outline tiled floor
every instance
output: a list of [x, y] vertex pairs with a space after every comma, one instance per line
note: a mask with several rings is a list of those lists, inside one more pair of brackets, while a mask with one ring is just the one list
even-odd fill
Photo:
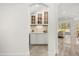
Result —
[[48, 54], [48, 46], [31, 46], [30, 51], [30, 55], [33, 56], [47, 56]]

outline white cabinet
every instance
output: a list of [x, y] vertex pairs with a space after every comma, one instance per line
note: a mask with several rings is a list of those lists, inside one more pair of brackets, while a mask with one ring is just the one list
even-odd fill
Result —
[[48, 34], [46, 33], [31, 33], [30, 36], [30, 44], [48, 44]]

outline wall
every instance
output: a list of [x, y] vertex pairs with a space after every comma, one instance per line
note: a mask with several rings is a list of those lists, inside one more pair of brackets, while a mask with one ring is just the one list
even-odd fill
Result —
[[0, 4], [0, 55], [29, 55], [29, 46], [28, 33], [29, 35], [28, 30], [28, 5], [30, 4]]
[[59, 5], [58, 9], [58, 13], [59, 15], [57, 16], [61, 17], [63, 16], [66, 17], [66, 16], [73, 17], [79, 17], [78, 14], [79, 16], [79, 4], [77, 3], [67, 3], [65, 4], [63, 3]]
[[[0, 4], [0, 55], [29, 55], [29, 35], [28, 37], [30, 30], [29, 24], [30, 20], [28, 19], [30, 19], [29, 16], [31, 16], [27, 13], [29, 13], [28, 8], [29, 4]], [[49, 8], [49, 12], [48, 12], [49, 14], [48, 19], [49, 17], [48, 26], [48, 54], [51, 55], [55, 55], [57, 46], [57, 4], [47, 4]]]
[[57, 10], [59, 4], [53, 3], [52, 4], [48, 4], [49, 8], [49, 15], [48, 28], [48, 55], [54, 56], [56, 54], [57, 44], [58, 43], [57, 38], [57, 29], [58, 17], [58, 10], [57, 12], [58, 8]]

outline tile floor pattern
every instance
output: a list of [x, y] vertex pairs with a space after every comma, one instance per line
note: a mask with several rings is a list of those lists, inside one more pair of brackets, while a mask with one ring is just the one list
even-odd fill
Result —
[[31, 56], [47, 56], [48, 54], [48, 46], [31, 46], [30, 51]]

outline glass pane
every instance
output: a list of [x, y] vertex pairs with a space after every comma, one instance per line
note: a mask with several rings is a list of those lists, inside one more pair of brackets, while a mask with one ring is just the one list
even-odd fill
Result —
[[48, 12], [44, 12], [44, 24], [48, 24]]
[[31, 24], [35, 24], [35, 21], [36, 17], [35, 16], [31, 16]]
[[42, 14], [38, 14], [38, 24], [42, 24]]

